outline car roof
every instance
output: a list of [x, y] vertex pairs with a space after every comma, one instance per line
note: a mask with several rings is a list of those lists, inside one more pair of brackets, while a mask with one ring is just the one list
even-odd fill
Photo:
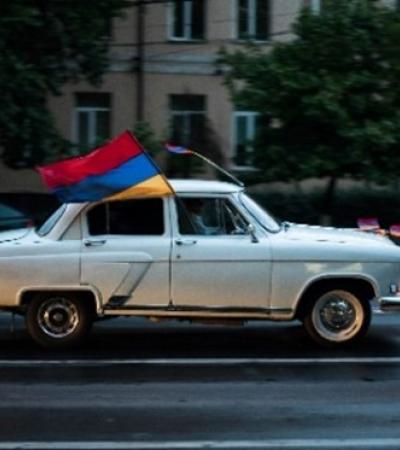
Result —
[[231, 193], [243, 191], [243, 187], [230, 183], [211, 180], [183, 179], [169, 179], [169, 181], [176, 193]]

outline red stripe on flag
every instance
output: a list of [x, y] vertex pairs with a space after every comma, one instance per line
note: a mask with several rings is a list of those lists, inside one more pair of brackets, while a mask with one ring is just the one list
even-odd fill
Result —
[[84, 156], [69, 159], [43, 166], [37, 168], [47, 186], [52, 189], [77, 183], [89, 176], [102, 174], [119, 166], [131, 158], [141, 154], [143, 150], [140, 144], [129, 131], [125, 131], [107, 144], [99, 148]]

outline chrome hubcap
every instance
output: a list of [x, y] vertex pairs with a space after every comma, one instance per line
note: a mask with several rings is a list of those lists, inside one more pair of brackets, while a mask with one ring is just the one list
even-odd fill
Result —
[[40, 305], [37, 316], [39, 327], [44, 333], [53, 338], [63, 338], [74, 332], [79, 323], [79, 313], [74, 303], [65, 298], [52, 298], [45, 301]]
[[342, 342], [350, 339], [358, 333], [363, 324], [365, 314], [361, 303], [355, 296], [348, 292], [339, 290], [329, 292], [320, 297], [315, 304], [312, 313], [312, 319], [315, 329], [319, 335], [328, 340], [334, 342]]
[[327, 301], [320, 311], [321, 320], [326, 328], [332, 331], [339, 331], [347, 328], [354, 322], [355, 316], [355, 311], [352, 305], [348, 302], [342, 299], [338, 298]]

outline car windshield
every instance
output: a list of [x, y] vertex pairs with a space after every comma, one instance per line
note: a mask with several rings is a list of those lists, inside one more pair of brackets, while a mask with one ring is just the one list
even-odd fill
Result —
[[48, 234], [53, 228], [59, 220], [63, 214], [67, 207], [67, 204], [63, 204], [39, 227], [36, 231], [39, 236], [44, 236]]
[[247, 195], [243, 193], [239, 193], [239, 198], [241, 202], [246, 209], [257, 222], [264, 228], [268, 231], [273, 232], [277, 232], [281, 230], [281, 223], [270, 214], [251, 198]]

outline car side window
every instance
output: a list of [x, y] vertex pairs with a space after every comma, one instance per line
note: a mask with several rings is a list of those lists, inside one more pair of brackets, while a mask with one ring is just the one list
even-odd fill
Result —
[[229, 200], [221, 198], [180, 197], [177, 202], [180, 234], [185, 235], [219, 235], [246, 234], [247, 224], [245, 220]]
[[163, 235], [165, 227], [164, 220], [163, 201], [160, 197], [155, 199], [140, 199], [121, 201], [116, 201], [99, 204], [90, 210], [87, 215], [89, 235]]

